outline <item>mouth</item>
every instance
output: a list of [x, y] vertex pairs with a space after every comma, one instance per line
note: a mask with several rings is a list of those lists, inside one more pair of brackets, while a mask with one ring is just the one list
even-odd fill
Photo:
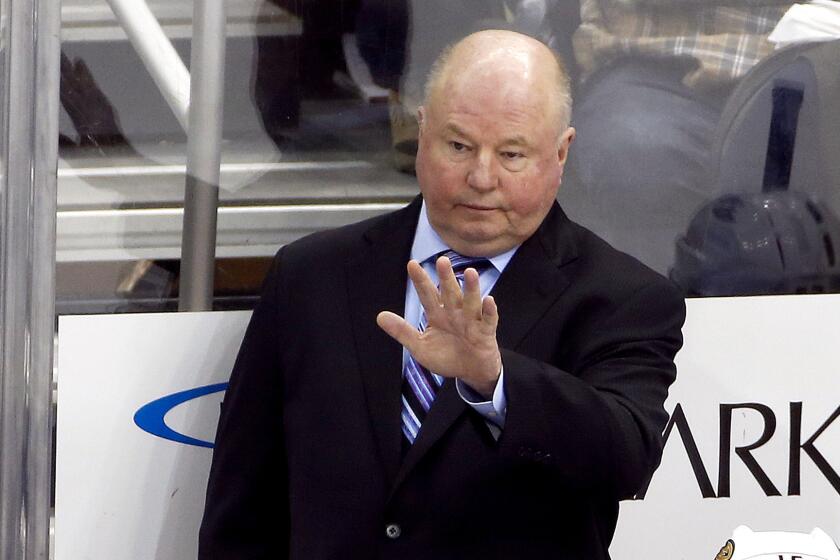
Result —
[[462, 204], [463, 207], [469, 210], [484, 212], [487, 212], [491, 211], [496, 210], [496, 207], [492, 206], [483, 205], [477, 204]]

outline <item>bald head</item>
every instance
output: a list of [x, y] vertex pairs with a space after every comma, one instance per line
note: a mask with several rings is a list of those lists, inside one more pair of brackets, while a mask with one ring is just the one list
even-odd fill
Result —
[[491, 80], [504, 86], [517, 87], [525, 85], [538, 95], [545, 95], [556, 119], [559, 131], [565, 130], [571, 118], [571, 106], [570, 83], [567, 73], [559, 56], [540, 41], [520, 33], [504, 30], [487, 30], [471, 34], [442, 52], [433, 66], [426, 83], [424, 105], [429, 111], [439, 97], [446, 98], [474, 88], [478, 84]]
[[551, 51], [540, 42], [515, 32], [493, 30], [476, 33], [459, 42], [443, 57], [430, 81], [426, 102], [418, 111], [419, 129], [416, 165], [417, 176], [430, 224], [448, 247], [465, 255], [478, 256], [498, 255], [521, 244], [533, 234], [553, 206], [575, 130], [568, 126], [568, 89], [562, 68]]

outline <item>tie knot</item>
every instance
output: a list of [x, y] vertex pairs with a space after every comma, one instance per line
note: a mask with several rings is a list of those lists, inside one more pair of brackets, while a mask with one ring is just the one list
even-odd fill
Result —
[[467, 268], [471, 267], [475, 269], [480, 273], [489, 268], [492, 264], [486, 257], [471, 257], [462, 255], [452, 250], [449, 250], [439, 255], [448, 258], [456, 275], [462, 274]]

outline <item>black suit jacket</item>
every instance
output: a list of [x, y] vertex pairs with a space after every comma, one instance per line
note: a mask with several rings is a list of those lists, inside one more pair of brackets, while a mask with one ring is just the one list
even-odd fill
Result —
[[401, 347], [376, 326], [375, 317], [382, 309], [403, 313], [407, 263], [420, 206], [419, 198], [403, 210], [340, 229], [318, 233], [284, 247], [277, 256], [241, 348], [222, 409], [201, 532], [200, 559], [481, 558], [550, 558], [591, 560], [604, 559], [616, 524], [618, 499], [632, 497], [649, 478], [661, 456], [661, 432], [668, 418], [662, 406], [675, 373], [673, 358], [680, 345], [685, 303], [669, 282], [574, 223], [555, 205], [536, 233], [521, 246], [492, 290], [500, 312], [498, 339], [502, 350], [508, 406], [505, 429], [496, 441], [482, 418], [458, 397], [452, 379], [445, 382], [415, 444], [402, 461], [400, 418]]

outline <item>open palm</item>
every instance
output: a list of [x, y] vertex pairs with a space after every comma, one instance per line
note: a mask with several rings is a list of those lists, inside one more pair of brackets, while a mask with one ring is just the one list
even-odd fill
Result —
[[462, 291], [448, 258], [440, 257], [435, 264], [440, 282], [439, 290], [418, 262], [411, 260], [408, 265], [408, 273], [414, 284], [427, 318], [427, 327], [421, 332], [395, 313], [383, 312], [377, 316], [377, 323], [388, 334], [408, 349], [417, 361], [429, 370], [442, 376], [459, 378], [479, 393], [489, 398], [493, 391], [501, 368], [501, 359], [496, 338], [496, 329], [498, 322], [498, 310], [491, 295], [481, 299], [478, 272], [470, 267], [464, 273], [464, 287]]

